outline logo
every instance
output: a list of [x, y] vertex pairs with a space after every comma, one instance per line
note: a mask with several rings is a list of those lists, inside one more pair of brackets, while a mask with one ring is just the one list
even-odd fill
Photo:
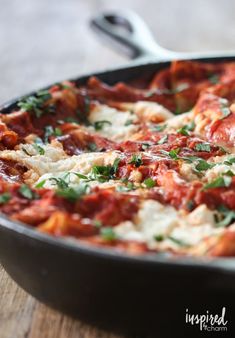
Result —
[[209, 313], [208, 309], [205, 314], [191, 314], [189, 313], [189, 309], [186, 309], [186, 313], [185, 318], [187, 324], [196, 325], [198, 325], [200, 330], [201, 331], [205, 330], [206, 331], [227, 331], [227, 326], [228, 320], [225, 319], [226, 309], [227, 308], [223, 307], [220, 314], [215, 314]]

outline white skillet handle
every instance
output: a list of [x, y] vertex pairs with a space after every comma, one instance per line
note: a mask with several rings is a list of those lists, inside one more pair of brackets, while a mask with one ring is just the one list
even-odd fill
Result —
[[152, 34], [143, 20], [136, 14], [130, 11], [120, 11], [117, 13], [106, 13], [100, 14], [91, 20], [91, 27], [100, 35], [106, 38], [110, 43], [133, 59], [139, 58], [144, 59], [142, 58], [150, 59], [156, 62], [177, 59], [190, 59], [205, 58], [224, 57], [235, 56], [235, 51], [223, 52], [224, 51], [214, 52], [192, 53], [181, 53], [168, 50], [160, 46], [155, 40]]

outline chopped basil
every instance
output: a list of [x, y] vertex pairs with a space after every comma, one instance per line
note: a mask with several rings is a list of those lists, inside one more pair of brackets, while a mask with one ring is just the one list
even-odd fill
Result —
[[211, 150], [210, 144], [208, 143], [199, 143], [195, 145], [195, 150], [199, 151], [200, 152], [210, 152]]
[[143, 150], [145, 150], [149, 148], [150, 146], [151, 148], [151, 144], [147, 143], [142, 143], [141, 145]]
[[95, 227], [98, 228], [100, 228], [102, 226], [102, 222], [99, 220], [94, 220], [93, 222]]
[[198, 159], [198, 163], [195, 165], [195, 169], [198, 171], [204, 171], [210, 169], [216, 165], [214, 164], [208, 163], [208, 162], [202, 159], [200, 159], [199, 161]]
[[230, 166], [235, 163], [235, 157], [231, 157], [231, 158], [225, 160], [227, 161], [224, 161], [224, 165], [225, 164]]
[[177, 130], [177, 134], [178, 133], [185, 136], [189, 136], [189, 133], [186, 127], [187, 126], [183, 126], [183, 127]]
[[157, 242], [162, 242], [164, 240], [164, 236], [159, 234], [160, 235], [155, 235], [154, 238]]
[[222, 118], [223, 119], [231, 114], [231, 112], [229, 108], [227, 107], [224, 107], [222, 108], [221, 109], [223, 115]]
[[111, 179], [113, 179], [117, 171], [119, 163], [121, 159], [117, 158], [116, 158], [112, 166], [110, 165], [104, 166], [100, 166], [96, 165], [92, 167], [91, 174], [89, 175], [89, 179], [93, 180], [97, 180], [100, 182], [105, 182]]
[[134, 121], [132, 119], [128, 119], [125, 123], [124, 125], [127, 126], [131, 125], [131, 123], [132, 125]]
[[169, 152], [169, 156], [173, 159], [177, 159], [179, 157], [177, 156], [180, 151], [180, 148], [176, 148], [178, 149], [173, 149]]
[[174, 112], [175, 115], [180, 115], [182, 112], [181, 108], [178, 106], [177, 106]]
[[172, 236], [168, 236], [167, 238], [176, 244], [183, 247], [187, 247], [190, 245], [188, 244], [183, 241]]
[[160, 132], [165, 130], [167, 126], [166, 124], [162, 125], [158, 124], [160, 125], [157, 125], [151, 128], [153, 131], [156, 131]]
[[169, 152], [162, 150], [161, 151], [162, 154], [166, 155], [175, 160], [179, 159], [178, 154], [180, 152], [180, 148], [175, 148], [177, 149], [173, 149], [170, 151]]
[[223, 98], [220, 98], [219, 100], [220, 104], [220, 108], [222, 113], [222, 115], [221, 119], [223, 119], [231, 114], [231, 112], [228, 106], [228, 102], [229, 103], [227, 99]]
[[156, 90], [150, 90], [144, 94], [144, 95], [145, 98], [149, 98], [153, 96], [155, 93], [156, 95]]
[[89, 150], [93, 152], [97, 151], [97, 147], [95, 143], [91, 142], [90, 143], [89, 142], [87, 146], [88, 150]]
[[34, 199], [35, 199], [39, 198], [38, 194], [34, 192], [34, 191], [30, 189], [30, 187], [25, 184], [22, 184], [19, 189], [19, 193], [24, 197], [31, 200]]
[[155, 186], [156, 184], [154, 180], [150, 178], [148, 178], [144, 180], [143, 183], [147, 188], [151, 188]]
[[136, 167], [138, 167], [141, 166], [143, 164], [142, 159], [142, 158], [141, 154], [134, 154], [131, 159], [130, 162], [127, 163], [132, 164]]
[[193, 163], [194, 161], [198, 161], [202, 159], [201, 158], [196, 156], [190, 156], [184, 157], [186, 156], [180, 156], [179, 158], [186, 161], [186, 162]]
[[74, 87], [70, 84], [62, 83], [58, 83], [55, 85], [59, 86], [60, 89], [71, 89]]
[[217, 84], [219, 81], [219, 75], [217, 74], [213, 74], [209, 76], [208, 79], [212, 84]]
[[116, 158], [114, 161], [113, 166], [113, 174], [116, 174], [119, 166], [119, 164], [121, 160], [120, 158]]
[[126, 186], [117, 186], [116, 191], [121, 192], [126, 192], [131, 191], [136, 189], [135, 184], [134, 186], [133, 182], [128, 182]]
[[105, 120], [102, 120], [94, 122], [94, 127], [96, 131], [102, 130], [105, 125], [111, 125], [113, 124], [109, 121]]
[[195, 128], [195, 122], [193, 121], [189, 123], [190, 124], [185, 125], [176, 131], [179, 133], [185, 136], [189, 136], [189, 131], [193, 131]]
[[0, 204], [6, 204], [11, 198], [11, 194], [9, 192], [5, 192], [5, 193], [0, 194]]
[[117, 239], [117, 236], [113, 229], [114, 228], [108, 227], [103, 227], [102, 229], [101, 227], [100, 234], [101, 236], [104, 240], [109, 241], [113, 241]]
[[46, 179], [45, 179], [41, 181], [35, 186], [37, 188], [41, 188], [45, 185], [46, 181]]
[[229, 170], [225, 172], [222, 174], [224, 175], [232, 177], [235, 176], [234, 172], [231, 170]]
[[220, 151], [225, 154], [229, 153], [228, 152], [224, 147], [220, 146], [219, 147]]
[[44, 138], [45, 143], [48, 143], [50, 135], [51, 136], [55, 136], [57, 137], [62, 135], [62, 133], [61, 129], [57, 127], [55, 128], [53, 128], [53, 127], [49, 125], [44, 128], [45, 131]]
[[91, 107], [90, 100], [90, 99], [87, 95], [84, 99], [84, 107], [85, 105], [84, 109], [86, 116], [90, 111], [90, 105]]
[[45, 154], [45, 150], [43, 149], [41, 145], [43, 145], [43, 144], [42, 140], [38, 137], [34, 140], [36, 141], [32, 144], [34, 148], [40, 155], [44, 155]]
[[159, 145], [166, 143], [168, 139], [168, 135], [164, 135], [157, 143]]
[[71, 187], [67, 187], [63, 189], [60, 189], [56, 190], [56, 194], [71, 201], [72, 202], [74, 202], [79, 199], [90, 191], [90, 189], [88, 185], [86, 184], [82, 184], [73, 188]]
[[84, 97], [84, 106], [82, 110], [78, 109], [76, 111], [76, 115], [79, 122], [84, 124], [85, 125], [90, 126], [88, 125], [92, 125], [91, 124], [87, 118], [90, 111], [90, 99], [88, 96]]
[[71, 174], [73, 174], [82, 179], [88, 179], [88, 177], [82, 174], [74, 172], [71, 172]]
[[225, 227], [229, 225], [234, 219], [235, 221], [235, 211], [229, 209], [222, 205], [223, 206], [218, 207], [218, 212], [222, 215], [222, 219], [216, 219], [216, 226], [219, 227]]
[[68, 184], [65, 180], [61, 178], [60, 178], [53, 177], [49, 178], [49, 181], [53, 182], [59, 189], [63, 189], [68, 188]]
[[63, 120], [66, 122], [75, 123], [75, 124], [79, 124], [79, 122], [77, 118], [73, 117], [67, 117]]
[[192, 211], [194, 208], [194, 201], [192, 200], [188, 200], [186, 204], [187, 210]]
[[22, 146], [22, 150], [26, 155], [31, 156], [31, 155], [24, 146], [23, 148]]
[[156, 241], [161, 242], [164, 240], [168, 239], [169, 240], [178, 245], [183, 247], [187, 247], [190, 246], [190, 245], [186, 243], [182, 240], [176, 238], [172, 236], [166, 236], [166, 237], [162, 235], [158, 234], [160, 235], [155, 235], [154, 238]]
[[212, 188], [225, 187], [229, 187], [232, 181], [232, 177], [230, 176], [228, 176], [224, 175], [226, 176], [221, 176], [217, 178], [211, 182], [204, 185], [203, 190], [209, 189]]
[[46, 112], [46, 108], [43, 110], [45, 104], [50, 98], [51, 100], [51, 95], [48, 90], [43, 90], [45, 91], [40, 91], [36, 93], [37, 94], [25, 98], [17, 104], [19, 107], [25, 111], [34, 113], [37, 118], [40, 118], [43, 113]]

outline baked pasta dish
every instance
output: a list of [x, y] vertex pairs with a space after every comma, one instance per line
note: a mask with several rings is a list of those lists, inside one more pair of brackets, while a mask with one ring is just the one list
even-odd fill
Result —
[[148, 81], [140, 80], [127, 84], [121, 82], [111, 86], [94, 77], [89, 78], [85, 85], [79, 85], [74, 82], [66, 81], [24, 98], [9, 113], [0, 113], [0, 211], [11, 219], [25, 223], [39, 231], [51, 235], [132, 254], [163, 253], [171, 255], [206, 256], [235, 256], [235, 62], [209, 63], [186, 61], [174, 61], [169, 67], [159, 71]]

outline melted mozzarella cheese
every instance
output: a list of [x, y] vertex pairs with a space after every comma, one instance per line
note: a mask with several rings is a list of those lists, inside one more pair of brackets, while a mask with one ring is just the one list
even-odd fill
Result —
[[173, 132], [181, 128], [185, 125], [186, 125], [192, 121], [193, 113], [191, 111], [178, 115], [173, 115], [172, 118], [167, 121], [166, 129], [164, 129], [168, 132]]
[[[90, 113], [88, 118], [90, 123], [94, 124], [101, 121], [107, 121], [110, 123], [103, 123], [100, 130], [96, 130], [97, 133], [114, 141], [124, 141], [129, 139], [132, 135], [138, 131], [138, 126], [133, 123], [138, 121], [137, 117], [129, 111], [121, 111], [111, 107], [104, 105], [99, 104], [94, 107]], [[94, 127], [88, 127], [88, 130], [95, 131]]]
[[[165, 206], [154, 200], [144, 200], [136, 218], [133, 222], [124, 222], [113, 228], [119, 237], [125, 240], [137, 240], [146, 242], [149, 248], [163, 250], [171, 248], [174, 249], [179, 249], [181, 245], [181, 242], [188, 247], [198, 244], [209, 236], [217, 236], [224, 230], [215, 226], [214, 213], [205, 206], [207, 205], [201, 205], [189, 214], [186, 214], [170, 206]], [[156, 241], [159, 237], [163, 239], [162, 241]]]
[[133, 110], [134, 112], [142, 121], [147, 122], [152, 122], [156, 123], [165, 121], [171, 119], [174, 115], [167, 109], [158, 103], [145, 101], [139, 101], [133, 105]]
[[204, 179], [205, 181], [209, 181], [210, 182], [214, 180], [219, 176], [220, 176], [229, 171], [230, 172], [232, 172], [235, 176], [235, 163], [228, 164], [226, 164], [226, 160], [228, 162], [230, 158], [234, 158], [234, 156], [230, 155], [227, 155], [223, 156], [217, 156], [212, 159], [210, 161], [216, 165], [212, 168], [206, 171]]
[[[36, 184], [46, 179], [46, 180], [52, 177], [63, 177], [66, 173], [73, 172], [77, 172], [86, 175], [91, 171], [92, 167], [96, 165], [103, 166], [112, 165], [115, 159], [120, 155], [118, 151], [112, 151], [104, 153], [85, 153], [68, 157], [65, 153], [62, 148], [48, 144], [43, 146], [45, 153], [42, 155], [35, 153], [35, 148], [29, 144], [28, 145], [20, 145], [18, 150], [14, 151], [10, 151], [8, 150], [2, 151], [0, 156], [2, 159], [6, 159], [16, 161], [29, 169], [29, 170], [25, 175], [25, 182], [28, 184]], [[27, 146], [27, 153], [23, 150]]]

